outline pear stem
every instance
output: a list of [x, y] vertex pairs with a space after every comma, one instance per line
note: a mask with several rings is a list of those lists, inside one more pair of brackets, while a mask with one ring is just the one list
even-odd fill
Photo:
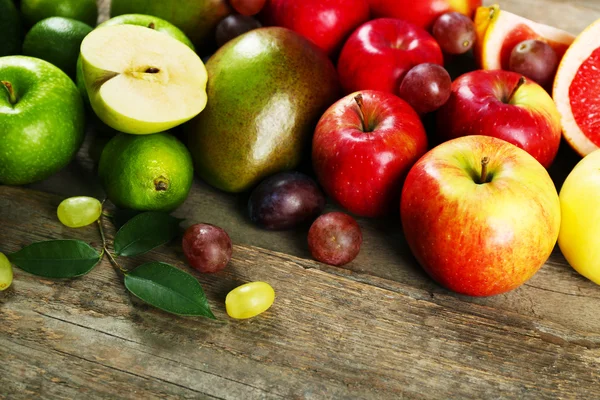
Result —
[[365, 122], [364, 106], [362, 94], [359, 94], [354, 97], [354, 99], [358, 106], [358, 110], [359, 116], [361, 123], [361, 125], [363, 132], [367, 132], [367, 128]]
[[482, 184], [487, 183], [488, 174], [488, 170], [489, 158], [487, 157], [483, 157], [481, 161], [481, 171], [480, 182], [478, 183]]
[[15, 105], [18, 101], [17, 97], [12, 84], [10, 82], [6, 81], [0, 81], [7, 91], [9, 96], [9, 102], [13, 105]]
[[514, 96], [515, 96], [516, 93], [520, 88], [526, 81], [526, 78], [523, 76], [521, 76], [519, 80], [509, 96], [507, 102], [507, 104], [511, 104]]

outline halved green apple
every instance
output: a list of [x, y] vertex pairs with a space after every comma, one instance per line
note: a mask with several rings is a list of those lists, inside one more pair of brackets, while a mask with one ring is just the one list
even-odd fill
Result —
[[141, 26], [129, 25], [117, 25], [92, 31], [83, 41], [81, 47], [82, 65], [85, 83], [93, 110], [104, 123], [117, 130], [132, 134], [149, 134], [164, 131], [186, 122], [198, 114], [205, 108], [207, 101], [206, 89], [207, 73], [205, 66], [197, 54], [181, 42], [166, 35]]

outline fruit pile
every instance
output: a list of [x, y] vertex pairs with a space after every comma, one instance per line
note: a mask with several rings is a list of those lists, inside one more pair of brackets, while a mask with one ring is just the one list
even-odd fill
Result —
[[[600, 98], [596, 84], [600, 78], [599, 21], [578, 37], [502, 10], [499, 6], [483, 7], [480, 0], [189, 0], [183, 1], [111, 0], [111, 19], [95, 27], [97, 12], [94, 0], [22, 0], [18, 11], [12, 0], [0, 0], [0, 184], [21, 185], [47, 178], [72, 161], [84, 138], [86, 114], [112, 134], [99, 159], [98, 174], [109, 200], [120, 209], [169, 214], [185, 201], [192, 186], [193, 174], [216, 188], [230, 193], [249, 192], [248, 213], [250, 221], [267, 230], [307, 229], [308, 248], [316, 260], [338, 266], [352, 261], [360, 251], [362, 232], [354, 217], [396, 217], [416, 260], [434, 280], [455, 292], [475, 296], [489, 296], [513, 290], [531, 278], [547, 260], [557, 242], [569, 262], [582, 274], [600, 284], [599, 260], [593, 251], [598, 205], [600, 153], [591, 154], [600, 146]], [[225, 268], [232, 256], [231, 239], [220, 227], [195, 223], [184, 233], [182, 247], [189, 264], [201, 272], [216, 272]], [[238, 288], [227, 297], [226, 309], [233, 318], [249, 318], [266, 310], [274, 301], [274, 291], [264, 282]], [[102, 219], [103, 205], [96, 199], [72, 198], [60, 205], [57, 216], [66, 226], [81, 227]], [[547, 170], [556, 159], [562, 137], [585, 158], [570, 175], [559, 196]], [[0, 255], [0, 277], [12, 278], [9, 261]], [[323, 213], [327, 198], [348, 212]]]

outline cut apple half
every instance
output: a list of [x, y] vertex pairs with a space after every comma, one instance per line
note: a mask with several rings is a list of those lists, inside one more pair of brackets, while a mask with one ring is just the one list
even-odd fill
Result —
[[187, 46], [165, 34], [141, 26], [129, 25], [118, 25], [95, 30], [85, 37], [81, 46], [82, 66], [86, 88], [89, 94], [92, 108], [101, 120], [114, 129], [131, 134], [148, 134], [165, 131], [189, 120], [198, 114], [205, 108], [207, 101], [206, 87], [207, 83], [207, 70], [198, 55]]
[[546, 25], [537, 23], [512, 13], [500, 9], [498, 5], [486, 7], [479, 7], [476, 12], [475, 19], [475, 24], [477, 35], [477, 41], [475, 47], [475, 56], [480, 68], [488, 70], [503, 69], [508, 71], [510, 55], [515, 46], [525, 40], [533, 39], [545, 41], [555, 50], [560, 59], [576, 37], [565, 31]]
[[553, 97], [560, 115], [564, 138], [582, 157], [587, 155], [600, 147], [600, 84], [600, 40], [600, 19], [585, 30], [574, 42], [565, 54], [559, 66], [554, 83]]

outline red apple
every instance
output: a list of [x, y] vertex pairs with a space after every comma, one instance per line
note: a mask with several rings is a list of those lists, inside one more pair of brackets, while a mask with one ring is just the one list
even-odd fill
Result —
[[447, 142], [433, 149], [418, 161], [407, 176], [401, 198], [401, 219], [408, 244], [419, 263], [432, 278], [450, 290], [472, 296], [488, 296], [503, 293], [516, 288], [531, 278], [548, 259], [557, 241], [561, 218], [559, 198], [552, 180], [542, 165], [526, 152], [502, 140], [485, 136], [467, 136]]
[[421, 28], [408, 22], [396, 19], [383, 18], [370, 21], [359, 27], [349, 38], [344, 45], [338, 61], [338, 71], [342, 85], [346, 93], [350, 93], [360, 90], [377, 90], [397, 94], [402, 80], [408, 71], [418, 64], [429, 63], [443, 65], [443, 54], [438, 44], [432, 36]]
[[459, 12], [473, 18], [476, 9], [482, 5], [482, 0], [369, 0], [372, 15], [377, 18], [384, 17], [399, 18], [413, 23], [426, 29], [430, 29], [437, 18], [441, 15], [448, 12]]
[[369, 19], [369, 6], [367, 0], [268, 0], [261, 15], [264, 25], [281, 26], [293, 30], [309, 39], [331, 56], [337, 54], [344, 41], [352, 32], [358, 26]]
[[321, 185], [328, 194], [343, 207], [355, 214], [362, 216], [375, 217], [384, 215], [396, 209], [404, 179], [409, 169], [427, 150], [427, 137], [423, 126], [416, 112], [403, 100], [389, 93], [376, 91], [363, 91], [348, 95], [331, 106], [322, 117], [317, 125], [313, 140], [312, 153], [313, 165]]
[[437, 131], [440, 140], [447, 140], [468, 135], [484, 135], [503, 139], [525, 150], [547, 168], [551, 165], [558, 151], [561, 138], [561, 121], [555, 103], [545, 90], [536, 83], [512, 72], [499, 70], [488, 71], [478, 70], [461, 76], [453, 82], [451, 96], [447, 103], [438, 110], [437, 119]]

